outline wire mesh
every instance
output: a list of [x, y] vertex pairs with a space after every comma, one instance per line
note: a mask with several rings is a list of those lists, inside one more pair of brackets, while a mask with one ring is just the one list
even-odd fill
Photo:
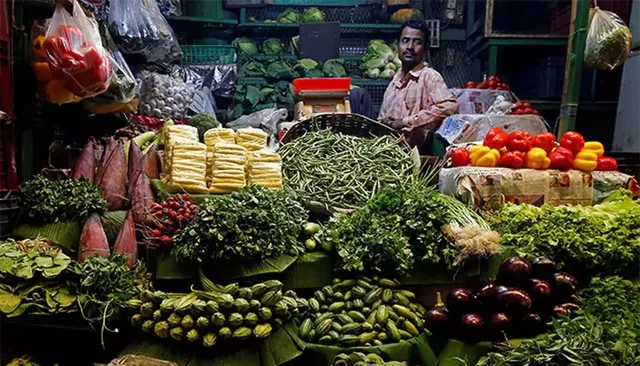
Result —
[[432, 67], [441, 73], [448, 86], [463, 86], [471, 75], [471, 62], [466, 51], [466, 46], [465, 41], [442, 41], [439, 49], [430, 49], [431, 62], [433, 63]]
[[[373, 5], [367, 5], [348, 7], [336, 7], [326, 6], [318, 7], [325, 15], [324, 22], [336, 22], [353, 24], [356, 23], [381, 23], [385, 22], [386, 14], [378, 3]], [[256, 21], [277, 20], [278, 16], [288, 9], [291, 9], [303, 14], [307, 7], [301, 6], [293, 6], [289, 7], [277, 6], [267, 6], [256, 8], [247, 8], [246, 14], [248, 18], [253, 17]]]

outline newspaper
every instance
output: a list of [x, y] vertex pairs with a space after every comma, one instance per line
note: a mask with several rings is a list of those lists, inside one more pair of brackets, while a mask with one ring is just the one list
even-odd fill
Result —
[[490, 129], [494, 127], [502, 127], [507, 133], [520, 130], [528, 132], [533, 135], [548, 131], [546, 122], [539, 115], [490, 115], [472, 114], [468, 115], [462, 114], [458, 114], [446, 118], [436, 133], [446, 140], [450, 144], [457, 144], [476, 141], [482, 141]]
[[567, 204], [592, 205], [601, 201], [612, 192], [621, 187], [638, 186], [633, 177], [619, 172], [596, 171], [589, 173], [573, 170], [568, 171], [497, 168], [469, 167], [459, 167], [455, 168], [442, 169], [439, 176], [439, 186], [441, 193], [454, 196], [482, 210], [495, 210], [506, 202], [519, 203], [526, 203], [538, 206], [543, 204], [560, 205]]
[[459, 114], [484, 114], [494, 103], [498, 96], [503, 96], [505, 100], [514, 103], [518, 101], [518, 99], [514, 93], [510, 91], [482, 89], [452, 89], [452, 91], [456, 96], [459, 107]]

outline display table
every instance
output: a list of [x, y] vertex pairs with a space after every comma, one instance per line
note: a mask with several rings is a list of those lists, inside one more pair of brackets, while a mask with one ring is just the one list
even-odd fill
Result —
[[496, 209], [506, 202], [533, 204], [537, 206], [544, 204], [558, 205], [569, 204], [592, 205], [600, 202], [612, 192], [621, 187], [631, 188], [637, 184], [631, 176], [618, 172], [595, 171], [590, 173], [573, 170], [568, 171], [497, 168], [469, 167], [458, 167], [454, 168], [442, 169], [439, 176], [439, 188], [441, 193], [455, 196], [465, 202], [473, 203], [474, 207], [484, 210]]

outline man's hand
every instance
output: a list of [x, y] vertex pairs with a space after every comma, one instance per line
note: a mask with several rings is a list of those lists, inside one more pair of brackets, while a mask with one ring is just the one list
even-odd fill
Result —
[[389, 125], [391, 125], [389, 126], [396, 130], [400, 130], [406, 127], [408, 127], [408, 124], [405, 123], [403, 119], [394, 119], [393, 121], [392, 119]]
[[393, 121], [393, 118], [389, 117], [385, 117], [381, 119], [380, 118], [379, 122], [385, 125], [390, 126], [392, 121]]

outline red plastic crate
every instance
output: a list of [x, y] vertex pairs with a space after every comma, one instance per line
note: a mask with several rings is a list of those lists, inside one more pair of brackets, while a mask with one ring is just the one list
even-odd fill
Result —
[[293, 80], [294, 94], [296, 94], [301, 91], [346, 91], [350, 90], [352, 78], [299, 78]]

